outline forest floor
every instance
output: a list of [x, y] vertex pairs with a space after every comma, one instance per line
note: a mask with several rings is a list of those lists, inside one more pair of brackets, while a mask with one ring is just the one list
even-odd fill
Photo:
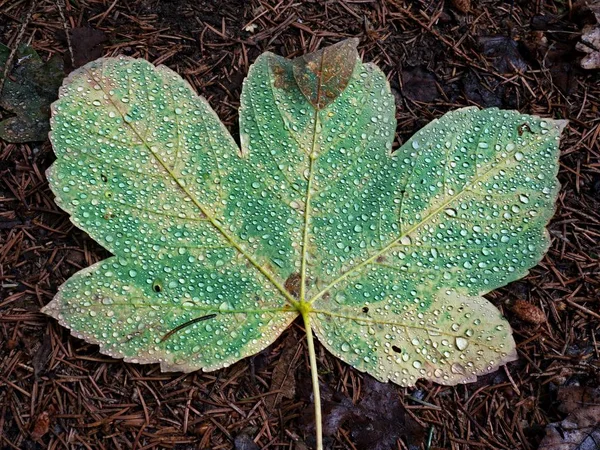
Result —
[[[570, 121], [562, 141], [559, 178], [562, 185], [555, 215], [548, 228], [553, 241], [547, 256], [524, 278], [488, 295], [512, 325], [520, 359], [472, 384], [447, 387], [424, 381], [409, 389], [380, 384], [342, 363], [317, 344], [324, 401], [328, 449], [538, 449], [547, 425], [566, 418], [565, 397], [588, 399], [600, 383], [600, 73], [579, 67], [580, 54], [575, 48], [584, 25], [592, 22], [582, 2], [555, 0], [475, 1], [465, 13], [466, 2], [355, 0], [342, 1], [208, 0], [35, 0], [31, 10], [29, 0], [0, 0], [0, 41], [12, 49], [20, 42], [31, 45], [45, 61], [56, 54], [64, 61], [65, 72], [99, 56], [124, 54], [166, 65], [178, 72], [211, 104], [235, 137], [238, 133], [237, 113], [242, 83], [250, 65], [263, 50], [293, 57], [352, 36], [360, 37], [359, 50], [365, 61], [373, 61], [387, 74], [397, 103], [396, 148], [431, 120], [452, 109], [469, 105], [493, 106]], [[296, 322], [278, 341], [260, 353], [214, 373], [161, 373], [157, 365], [127, 364], [100, 354], [97, 347], [75, 338], [40, 311], [70, 275], [109, 255], [69, 221], [68, 216], [54, 204], [44, 173], [55, 158], [49, 141], [10, 145], [0, 139], [0, 449], [152, 449], [309, 449], [314, 445], [309, 367], [301, 323]]]

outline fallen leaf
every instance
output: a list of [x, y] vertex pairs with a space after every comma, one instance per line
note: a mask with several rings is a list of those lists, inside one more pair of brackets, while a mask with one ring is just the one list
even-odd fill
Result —
[[289, 399], [294, 398], [296, 387], [295, 371], [297, 367], [302, 348], [298, 343], [299, 339], [296, 333], [293, 330], [283, 342], [283, 349], [280, 355], [272, 375], [272, 379], [270, 388], [271, 392], [276, 391], [274, 394], [265, 398], [265, 405], [267, 409], [272, 412], [278, 407], [284, 397]]
[[576, 49], [587, 54], [582, 59], [580, 63], [582, 68], [587, 69], [600, 69], [600, 26], [587, 26], [583, 28], [583, 33], [581, 37], [581, 42], [577, 42]]
[[437, 84], [434, 75], [420, 67], [417, 67], [402, 71], [402, 91], [404, 95], [414, 101], [426, 102], [430, 102], [434, 100], [438, 97], [438, 93]]
[[74, 69], [82, 66], [91, 61], [95, 60], [103, 55], [104, 48], [104, 44], [108, 39], [105, 33], [96, 29], [88, 27], [79, 27], [71, 29], [70, 36], [73, 52], [73, 61], [66, 61]]
[[366, 374], [363, 379], [362, 400], [355, 406], [350, 399], [337, 393], [331, 393], [326, 385], [322, 386], [323, 420], [323, 432], [325, 436], [333, 436], [346, 422], [351, 422], [349, 429], [352, 440], [357, 450], [388, 450], [395, 447], [398, 439], [404, 438], [410, 450], [419, 448], [425, 437], [425, 429], [408, 414], [399, 399], [399, 395], [393, 385], [386, 383], [381, 383]]
[[600, 446], [600, 406], [593, 406], [591, 407], [575, 410], [565, 418], [562, 422], [549, 424], [546, 428], [546, 435], [540, 444], [538, 450], [597, 450]]
[[235, 437], [234, 442], [234, 450], [259, 450], [260, 448], [248, 434], [242, 433]]
[[521, 320], [533, 324], [538, 325], [546, 322], [547, 320], [546, 316], [542, 310], [538, 307], [524, 300], [519, 299], [510, 304], [509, 309]]
[[34, 375], [36, 380], [39, 379], [40, 374], [45, 370], [49, 362], [52, 351], [52, 347], [50, 338], [49, 334], [45, 334], [41, 343], [40, 343], [32, 357], [32, 365], [34, 369]]
[[591, 407], [600, 407], [600, 388], [593, 388], [582, 386], [566, 386], [560, 388], [558, 394], [558, 400], [560, 403], [559, 410], [564, 413], [571, 413], [579, 409]]
[[481, 47], [483, 55], [490, 57], [493, 66], [499, 73], [512, 73], [516, 71], [526, 71], [528, 66], [519, 51], [517, 42], [509, 37], [498, 35], [496, 36], [482, 36], [478, 38], [478, 42]]
[[496, 90], [481, 83], [477, 76], [474, 72], [470, 71], [465, 74], [461, 80], [464, 94], [467, 99], [482, 107], [498, 107], [502, 106], [502, 100], [501, 98], [504, 93], [505, 88], [501, 85], [496, 86]]
[[[8, 142], [15, 143], [46, 140], [49, 129], [50, 105], [58, 96], [58, 89], [64, 77], [62, 62], [56, 55], [47, 62], [43, 62], [35, 50], [26, 46], [20, 46], [17, 52], [14, 65], [9, 71], [0, 96], [0, 107], [13, 115], [0, 122], [0, 138]], [[10, 52], [9, 48], [0, 43], [0, 73], [4, 73], [5, 68]]]
[[576, 3], [573, 7], [584, 25], [581, 31], [582, 34], [580, 40], [576, 45], [576, 50], [586, 54], [580, 61], [581, 68], [591, 70], [600, 68], [600, 0], [583, 0]]

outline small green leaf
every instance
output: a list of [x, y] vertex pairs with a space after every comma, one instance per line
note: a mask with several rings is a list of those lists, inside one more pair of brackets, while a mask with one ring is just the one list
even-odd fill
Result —
[[[16, 143], [46, 140], [49, 129], [50, 105], [57, 97], [59, 87], [64, 77], [61, 59], [57, 55], [44, 63], [32, 48], [25, 46], [20, 46], [17, 52], [14, 65], [9, 71], [0, 96], [0, 107], [13, 115], [0, 122], [0, 138], [8, 142]], [[0, 43], [0, 74], [4, 73], [11, 50]]]
[[[396, 126], [394, 100], [385, 76], [376, 66], [360, 62], [353, 39], [291, 61], [266, 52], [252, 66], [243, 87], [240, 111], [241, 150], [207, 104], [171, 69], [128, 58], [103, 58], [85, 66], [68, 77], [53, 108], [52, 142], [58, 159], [47, 174], [58, 204], [70, 214], [72, 221], [115, 255], [79, 273], [66, 282], [44, 311], [107, 354], [141, 363], [160, 362], [163, 370], [210, 370], [223, 367], [266, 347], [300, 314], [332, 354], [381, 380], [408, 386], [423, 378], [446, 384], [464, 383], [517, 357], [509, 325], [482, 295], [521, 277], [541, 259], [550, 242], [545, 227], [553, 212], [557, 192], [558, 140], [565, 123], [507, 111], [466, 108], [451, 112], [426, 126], [397, 151], [391, 152]], [[310, 338], [311, 363], [316, 359]]]

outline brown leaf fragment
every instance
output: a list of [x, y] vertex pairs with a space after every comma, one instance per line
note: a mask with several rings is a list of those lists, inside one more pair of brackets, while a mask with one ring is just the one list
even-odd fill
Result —
[[293, 272], [286, 280], [284, 286], [286, 290], [296, 298], [299, 298], [300, 293], [301, 281], [301, 275], [297, 272]]
[[78, 27], [71, 29], [70, 34], [73, 51], [73, 57], [74, 61], [70, 62], [73, 69], [78, 68], [93, 60], [103, 56], [104, 44], [108, 39], [105, 33], [96, 29], [88, 27]]
[[484, 55], [490, 58], [490, 62], [499, 73], [510, 73], [527, 71], [528, 66], [519, 51], [517, 42], [509, 37], [500, 35], [495, 36], [482, 36], [478, 38], [478, 42]]
[[39, 441], [48, 431], [54, 415], [56, 411], [53, 405], [50, 405], [47, 409], [39, 414], [36, 418], [33, 425], [30, 436], [33, 441]]
[[309, 54], [301, 56], [292, 61], [294, 77], [299, 88], [308, 101], [317, 109], [322, 109], [334, 101], [346, 88], [359, 58], [357, 50], [359, 39], [354, 38], [345, 40], [333, 45]]
[[426, 102], [430, 102], [436, 99], [439, 95], [435, 76], [430, 72], [420, 67], [415, 67], [415, 68], [404, 70], [402, 73], [402, 93], [407, 97], [414, 101]]
[[562, 422], [549, 424], [546, 428], [546, 435], [540, 444], [538, 450], [598, 450], [600, 447], [600, 406], [594, 406], [575, 410], [565, 418]]
[[283, 349], [280, 355], [272, 375], [270, 390], [273, 394], [265, 397], [265, 405], [268, 411], [273, 412], [278, 407], [281, 402], [282, 398], [293, 399], [296, 389], [296, 383], [295, 372], [297, 368], [302, 349], [298, 342], [298, 337], [296, 332], [292, 331], [283, 342]]
[[425, 437], [425, 429], [409, 415], [401, 402], [396, 388], [390, 383], [382, 383], [366, 374], [363, 379], [363, 389], [360, 402], [356, 405], [347, 397], [337, 393], [332, 393], [326, 385], [322, 385], [323, 421], [323, 431], [325, 436], [333, 436], [346, 422], [353, 443], [357, 450], [388, 450], [397, 446], [397, 441], [403, 438], [407, 445], [403, 447], [412, 450], [420, 449]]
[[519, 299], [513, 303], [509, 307], [514, 314], [521, 320], [531, 324], [538, 325], [546, 322], [547, 318], [543, 311], [538, 307], [524, 300]]
[[600, 0], [584, 0], [577, 3], [574, 7], [580, 16], [585, 20], [585, 24], [582, 29], [580, 41], [576, 45], [576, 50], [586, 54], [584, 55], [580, 62], [581, 67], [588, 70], [600, 69]]
[[499, 107], [503, 106], [502, 97], [504, 95], [505, 87], [500, 84], [489, 86], [480, 80], [478, 75], [473, 71], [469, 71], [462, 77], [461, 82], [464, 95], [468, 100], [482, 107]]
[[457, 10], [462, 13], [467, 13], [470, 11], [471, 5], [471, 0], [451, 0], [452, 6]]
[[235, 437], [234, 442], [234, 446], [235, 450], [259, 450], [259, 447], [249, 435], [242, 433]]
[[566, 413], [571, 413], [579, 409], [590, 407], [600, 407], [600, 389], [596, 388], [597, 389], [583, 386], [565, 386], [559, 388], [558, 395], [558, 401], [560, 402], [559, 411]]
[[[0, 139], [13, 143], [17, 143], [46, 140], [49, 129], [50, 105], [58, 96], [58, 89], [64, 77], [62, 62], [56, 55], [45, 63], [33, 48], [21, 44], [18, 49], [14, 63], [9, 69], [0, 97], [0, 108], [8, 113], [0, 122]], [[0, 43], [0, 73], [4, 73], [9, 59], [10, 49]]]
[[583, 28], [583, 33], [581, 37], [581, 42], [577, 42], [576, 49], [580, 51], [587, 54], [581, 59], [581, 67], [588, 70], [596, 69], [600, 69], [600, 25], [595, 26], [587, 26]]

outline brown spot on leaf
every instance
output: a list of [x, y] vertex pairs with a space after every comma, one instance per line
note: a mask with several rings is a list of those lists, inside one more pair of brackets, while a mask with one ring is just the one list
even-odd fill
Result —
[[291, 85], [290, 80], [291, 77], [288, 76], [286, 68], [283, 66], [283, 62], [275, 58], [270, 58], [270, 64], [274, 79], [274, 87], [281, 89], [287, 89]]
[[358, 58], [357, 46], [359, 39], [348, 39], [315, 52], [293, 59], [293, 71], [296, 82], [301, 91], [310, 103], [317, 109], [322, 109], [334, 101], [345, 89], [349, 82]]
[[290, 294], [296, 298], [299, 298], [301, 283], [301, 274], [296, 272], [289, 275], [285, 282], [284, 287]]
[[532, 131], [528, 123], [523, 123], [517, 127], [517, 131], [520, 137], [521, 136], [522, 136], [525, 131], [532, 133]]

